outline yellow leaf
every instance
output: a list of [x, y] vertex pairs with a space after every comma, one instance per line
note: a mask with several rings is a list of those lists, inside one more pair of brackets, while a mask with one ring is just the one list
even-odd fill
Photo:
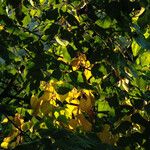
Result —
[[135, 40], [132, 42], [131, 49], [132, 47], [132, 52], [134, 56], [137, 56], [141, 48]]
[[90, 61], [87, 60], [85, 64], [85, 67], [90, 69], [91, 66]]
[[56, 94], [56, 98], [62, 102], [65, 101], [68, 96], [69, 93], [67, 93], [63, 95], [59, 94]]
[[72, 100], [76, 100], [78, 104], [78, 102], [77, 98], [81, 95], [80, 94], [82, 93], [75, 88], [73, 88], [69, 93], [67, 98], [66, 99], [67, 102], [71, 102]]
[[76, 115], [78, 111], [78, 107], [73, 105], [72, 104], [74, 104], [76, 104], [76, 101], [74, 100], [71, 102], [73, 103], [71, 104], [67, 104], [65, 109], [65, 113], [66, 117], [71, 118], [72, 118], [72, 114], [75, 114]]
[[118, 87], [122, 86], [124, 90], [128, 92], [129, 90], [128, 83], [129, 85], [129, 80], [126, 78], [119, 80], [118, 85]]
[[131, 77], [132, 77], [132, 75], [130, 69], [128, 67], [124, 67], [125, 73]]
[[53, 106], [51, 105], [49, 101], [45, 101], [41, 104], [40, 109], [40, 111], [45, 115], [50, 114], [48, 113], [52, 113]]
[[81, 111], [85, 112], [89, 112], [91, 110], [92, 106], [92, 104], [89, 98], [87, 99], [81, 99], [80, 102], [79, 109], [80, 107]]
[[74, 128], [75, 130], [78, 124], [78, 121], [76, 119], [72, 119], [70, 120], [69, 121], [68, 126], [69, 124], [69, 129], [73, 130]]
[[81, 93], [81, 94], [82, 99], [81, 97], [80, 102], [79, 109], [80, 107], [81, 111], [86, 112], [88, 113], [88, 111], [89, 113], [94, 104], [94, 97], [91, 92], [90, 90], [83, 90]]
[[114, 137], [110, 131], [110, 126], [107, 124], [105, 124], [103, 129], [102, 132], [97, 133], [97, 135], [103, 143], [110, 144], [114, 145], [113, 144], [118, 140], [118, 137], [114, 135]]
[[30, 100], [30, 103], [32, 108], [36, 108], [36, 106], [38, 102], [38, 97], [37, 97], [34, 95], [33, 94]]
[[71, 64], [73, 71], [75, 71], [79, 69], [80, 67], [80, 60], [79, 59], [75, 59], [71, 62], [70, 66]]
[[30, 102], [31, 106], [33, 109], [33, 114], [36, 115], [38, 114], [40, 106], [42, 102], [40, 99], [37, 99], [39, 98], [34, 95], [32, 95]]
[[50, 103], [53, 107], [57, 107], [57, 104], [55, 99], [52, 99], [51, 98]]
[[45, 89], [48, 83], [44, 81], [40, 81], [40, 87], [43, 91]]
[[18, 130], [14, 130], [9, 136], [4, 138], [3, 141], [4, 142], [8, 143], [15, 139], [15, 138], [18, 134]]
[[49, 91], [45, 91], [43, 95], [38, 99], [40, 99], [44, 101], [47, 101], [51, 99], [53, 95], [54, 94]]
[[23, 131], [27, 131], [29, 128], [29, 122], [27, 122], [21, 125], [22, 132]]
[[40, 86], [42, 89], [42, 90], [52, 92], [50, 93], [54, 93], [55, 92], [54, 85], [58, 83], [57, 82], [53, 80], [52, 80], [48, 83], [44, 81], [41, 81]]
[[9, 143], [7, 142], [2, 142], [1, 144], [1, 148], [6, 149], [8, 149]]
[[87, 55], [80, 53], [78, 58], [83, 64], [87, 64], [85, 63], [87, 59], [86, 60], [86, 56]]
[[1, 25], [0, 23], [0, 31], [3, 30], [4, 30], [4, 25]]
[[45, 2], [45, 0], [39, 0], [40, 2], [40, 4], [44, 4]]
[[92, 76], [92, 74], [90, 70], [89, 69], [85, 69], [84, 72], [84, 74], [87, 80]]
[[124, 89], [124, 90], [128, 92], [129, 90], [128, 86], [129, 80], [125, 78], [126, 79], [122, 79], [122, 86]]
[[79, 114], [77, 117], [79, 121], [80, 126], [81, 125], [83, 130], [87, 132], [90, 132], [92, 129], [92, 124], [85, 118], [83, 114]]
[[122, 101], [122, 104], [132, 106], [130, 99], [126, 98], [124, 99], [126, 100]]
[[34, 8], [34, 4], [33, 0], [29, 0], [30, 3]]
[[46, 122], [42, 122], [40, 125], [40, 128], [43, 129], [47, 129], [47, 127], [45, 123]]
[[0, 123], [4, 124], [8, 123], [9, 119], [8, 121], [8, 118], [4, 118], [2, 122]]
[[22, 117], [19, 113], [16, 113], [14, 119], [15, 124], [19, 126], [20, 126], [24, 123], [24, 119]]

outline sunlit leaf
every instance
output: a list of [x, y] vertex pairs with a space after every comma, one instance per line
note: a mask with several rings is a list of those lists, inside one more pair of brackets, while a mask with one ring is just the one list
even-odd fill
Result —
[[58, 36], [55, 36], [55, 39], [58, 43], [59, 44], [62, 46], [66, 46], [70, 43], [68, 41], [60, 39]]
[[132, 43], [132, 51], [134, 56], [137, 56], [141, 48], [136, 42], [135, 39]]

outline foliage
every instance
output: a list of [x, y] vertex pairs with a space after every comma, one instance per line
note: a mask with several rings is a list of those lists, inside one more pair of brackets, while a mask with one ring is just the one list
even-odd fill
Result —
[[0, 121], [0, 136], [1, 148], [6, 149], [39, 149], [43, 150], [47, 149], [74, 150], [121, 149], [148, 149], [150, 146], [150, 68], [150, 13], [149, 8], [150, 4], [150, 0], [54, 0], [18, 0], [14, 1], [8, 0], [0, 0]]

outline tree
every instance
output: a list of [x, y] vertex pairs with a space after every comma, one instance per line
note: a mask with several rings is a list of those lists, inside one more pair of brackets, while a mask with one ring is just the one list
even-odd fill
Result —
[[150, 115], [150, 105], [149, 101], [150, 97], [150, 48], [149, 37], [150, 29], [149, 24], [150, 12], [149, 10], [150, 0], [84, 0], [41, 0], [37, 1], [29, 0], [0, 0], [0, 103], [1, 135], [0, 140], [2, 149], [49, 149], [72, 150], [76, 149], [80, 150], [115, 149], [148, 149], [150, 146], [150, 123], [149, 119]]

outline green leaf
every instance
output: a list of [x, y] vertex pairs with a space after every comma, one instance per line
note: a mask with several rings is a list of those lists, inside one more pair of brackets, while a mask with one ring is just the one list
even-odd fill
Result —
[[27, 15], [27, 17], [26, 15], [22, 21], [24, 27], [26, 27], [31, 21], [31, 19], [29, 15]]
[[[108, 102], [104, 100], [99, 100], [101, 101], [98, 101], [97, 105], [98, 103], [98, 111], [103, 112], [103, 111], [106, 112], [108, 111], [108, 115], [109, 113], [112, 117], [113, 116], [115, 115], [115, 111], [114, 108], [110, 107]], [[101, 113], [99, 113], [98, 116], [101, 117], [105, 116], [105, 114]]]
[[149, 66], [150, 64], [150, 52], [148, 51], [146, 52], [145, 52], [138, 57], [137, 62], [139, 64], [143, 66]]
[[58, 41], [56, 42], [62, 46], [66, 47], [69, 43], [67, 40], [60, 39], [58, 36], [55, 36], [55, 40]]
[[65, 60], [70, 61], [71, 61], [71, 57], [69, 53], [68, 54], [68, 49], [66, 47], [62, 47], [63, 56]]
[[103, 19], [100, 19], [95, 22], [97, 25], [105, 29], [110, 28], [112, 24], [112, 21], [108, 16]]

